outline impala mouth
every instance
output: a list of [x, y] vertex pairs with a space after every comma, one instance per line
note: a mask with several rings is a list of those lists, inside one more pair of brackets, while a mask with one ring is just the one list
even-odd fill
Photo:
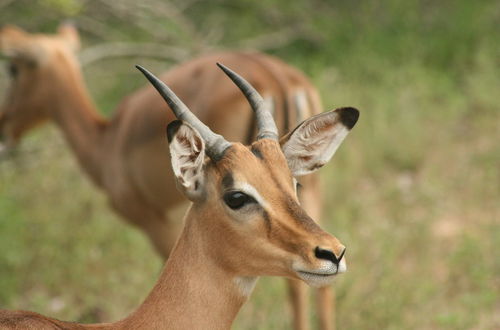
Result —
[[345, 272], [347, 268], [346, 265], [345, 260], [342, 260], [338, 265], [328, 262], [322, 263], [319, 268], [313, 269], [308, 269], [300, 265], [295, 265], [294, 270], [297, 276], [298, 277], [309, 285], [315, 287], [322, 287], [331, 284], [338, 275]]
[[309, 276], [327, 277], [334, 276], [338, 274], [338, 272], [328, 273], [321, 273], [305, 271], [297, 271], [297, 273], [302, 275]]
[[331, 284], [338, 274], [336, 271], [332, 272], [317, 272], [297, 270], [296, 273], [298, 277], [309, 285], [313, 287], [323, 287]]

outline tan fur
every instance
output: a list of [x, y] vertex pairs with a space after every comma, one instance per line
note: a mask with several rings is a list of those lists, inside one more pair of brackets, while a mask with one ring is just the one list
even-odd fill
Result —
[[[186, 215], [184, 229], [157, 283], [142, 305], [133, 313], [123, 320], [110, 324], [82, 325], [58, 321], [30, 312], [6, 311], [0, 312], [0, 326], [9, 329], [17, 329], [21, 326], [27, 329], [219, 329], [229, 329], [238, 311], [249, 296], [242, 292], [237, 280], [242, 277], [250, 278], [267, 275], [284, 276], [297, 279], [297, 275], [291, 266], [298, 259], [311, 269], [315, 269], [318, 259], [314, 257], [314, 247], [321, 246], [328, 248], [338, 255], [344, 248], [337, 239], [320, 229], [304, 212], [298, 205], [291, 175], [277, 141], [265, 139], [254, 143], [253, 147], [258, 147], [265, 160], [256, 158], [249, 149], [239, 144], [233, 144], [220, 162], [207, 162], [205, 178], [206, 182], [204, 198], [197, 199]], [[236, 221], [221, 200], [223, 189], [222, 178], [230, 172], [236, 181], [245, 181], [257, 188], [264, 199], [273, 203], [266, 210], [269, 214], [270, 228], [266, 225], [261, 212], [255, 212], [253, 218], [244, 222]]]
[[[78, 48], [78, 37], [70, 27], [62, 27], [58, 34], [52, 36], [28, 33], [11, 26], [0, 31], [0, 51], [8, 55], [20, 74], [13, 80], [5, 102], [0, 111], [0, 133], [8, 145], [14, 145], [31, 128], [48, 119], [59, 126], [83, 169], [93, 182], [107, 194], [113, 209], [148, 235], [158, 252], [164, 257], [168, 257], [181, 228], [181, 222], [168, 216], [168, 212], [186, 201], [175, 188], [165, 138], [165, 125], [174, 119], [162, 100], [150, 86], [142, 88], [123, 99], [112, 118], [107, 120], [99, 115], [85, 88], [80, 70], [73, 51]], [[258, 53], [224, 52], [201, 57], [180, 65], [165, 73], [162, 78], [193, 111], [196, 115], [216, 132], [225, 136], [227, 140], [246, 142], [253, 136], [252, 114], [245, 99], [229, 80], [215, 66], [216, 61], [235, 69], [265, 96], [270, 96], [274, 99], [276, 124], [282, 133], [295, 126], [299, 117], [312, 115], [321, 111], [318, 94], [302, 73], [275, 58]], [[304, 201], [305, 210], [319, 217], [320, 209], [317, 180], [312, 176], [305, 179], [303, 193], [310, 202]], [[296, 322], [296, 329], [307, 329], [307, 301], [304, 297], [294, 303], [295, 315], [302, 312], [304, 321]], [[306, 95], [308, 109], [298, 110], [295, 95], [299, 92]], [[333, 312], [320, 307], [320, 315], [328, 315]], [[137, 79], [142, 79], [138, 72]]]

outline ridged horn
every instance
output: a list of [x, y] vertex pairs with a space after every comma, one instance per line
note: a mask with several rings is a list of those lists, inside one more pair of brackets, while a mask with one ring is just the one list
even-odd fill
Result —
[[256, 115], [256, 121], [258, 130], [257, 135], [257, 140], [265, 138], [269, 138], [274, 140], [278, 140], [278, 131], [274, 120], [271, 113], [267, 107], [268, 106], [262, 97], [253, 86], [246, 81], [246, 80], [236, 73], [222, 64], [217, 62], [217, 66], [222, 69], [225, 73], [238, 87], [246, 97]]
[[146, 69], [139, 65], [136, 65], [136, 68], [141, 71], [164, 99], [167, 103], [174, 113], [177, 119], [187, 122], [194, 128], [196, 129], [204, 140], [206, 145], [206, 153], [211, 159], [216, 161], [222, 158], [225, 150], [231, 146], [231, 144], [225, 140], [222, 136], [213, 132], [191, 112], [187, 106], [180, 100], [170, 88], [150, 72]]

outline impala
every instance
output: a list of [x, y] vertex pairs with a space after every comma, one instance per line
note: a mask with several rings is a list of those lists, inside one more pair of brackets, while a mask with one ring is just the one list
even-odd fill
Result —
[[230, 143], [220, 135], [214, 133], [197, 118], [166, 85], [143, 68], [138, 67], [166, 100], [178, 119], [169, 124], [167, 128], [172, 167], [178, 188], [192, 203], [184, 219], [184, 228], [153, 290], [139, 308], [128, 317], [115, 323], [84, 325], [59, 321], [32, 312], [16, 311], [0, 311], [0, 324], [1, 328], [67, 329], [229, 329], [237, 313], [250, 294], [258, 276], [283, 276], [302, 280], [313, 286], [323, 286], [331, 282], [335, 275], [346, 271], [345, 248], [336, 238], [325, 232], [309, 217], [299, 203], [294, 177], [315, 171], [329, 160], [358, 118], [358, 111], [352, 108], [342, 108], [311, 117], [278, 141], [278, 131], [265, 102], [255, 89], [242, 78], [224, 66], [219, 65], [244, 93], [255, 112], [258, 131], [256, 141], [247, 147], [239, 143]]
[[[50, 120], [59, 127], [83, 170], [94, 183], [106, 193], [112, 208], [130, 223], [144, 231], [162, 257], [167, 258], [182, 226], [178, 210], [184, 210], [187, 205], [185, 198], [174, 188], [175, 180], [167, 154], [162, 151], [167, 147], [163, 135], [166, 124], [175, 118], [165, 110], [164, 103], [151, 86], [144, 87], [124, 98], [109, 121], [99, 115], [86, 90], [75, 54], [79, 46], [78, 31], [71, 25], [61, 25], [57, 35], [30, 34], [14, 26], [7, 26], [0, 30], [0, 51], [9, 59], [7, 67], [12, 81], [4, 104], [0, 109], [0, 143], [4, 143], [6, 149], [13, 148], [27, 131], [44, 121]], [[224, 52], [201, 57], [177, 66], [162, 76], [162, 80], [172, 87], [200, 119], [229, 140], [249, 143], [255, 135], [255, 121], [247, 103], [212, 64], [219, 61], [238, 68], [273, 106], [273, 114], [280, 132], [284, 134], [303, 120], [322, 111], [318, 93], [302, 73], [275, 58], [258, 53]], [[321, 201], [317, 179], [314, 174], [299, 178], [303, 186], [299, 193], [301, 204], [314, 219], [320, 219]], [[308, 329], [308, 314], [306, 288], [298, 281], [291, 281], [290, 290], [296, 329]], [[325, 330], [333, 324], [332, 296], [328, 288], [321, 288], [319, 294], [318, 314]]]

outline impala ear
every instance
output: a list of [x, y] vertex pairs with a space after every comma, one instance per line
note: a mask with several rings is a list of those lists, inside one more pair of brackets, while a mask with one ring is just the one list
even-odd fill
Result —
[[77, 52], [80, 48], [81, 46], [79, 34], [78, 30], [74, 24], [70, 22], [65, 22], [60, 24], [58, 28], [58, 32], [59, 36], [63, 38], [63, 39], [69, 47], [73, 52]]
[[357, 121], [359, 116], [359, 111], [353, 108], [342, 108], [313, 116], [297, 126], [295, 129], [279, 140], [284, 154], [287, 160], [289, 168], [294, 176], [300, 176], [308, 174], [318, 169], [328, 162], [351, 129]]
[[194, 201], [202, 197], [204, 192], [204, 174], [203, 167], [205, 156], [205, 143], [196, 129], [184, 122], [177, 120], [170, 123], [167, 127], [167, 134], [171, 157], [172, 168], [176, 179], [177, 185], [190, 201]]
[[36, 63], [43, 52], [42, 48], [30, 42], [30, 35], [20, 28], [13, 25], [5, 25], [0, 31], [0, 52], [5, 56], [9, 58], [17, 58], [26, 60], [30, 62]]

